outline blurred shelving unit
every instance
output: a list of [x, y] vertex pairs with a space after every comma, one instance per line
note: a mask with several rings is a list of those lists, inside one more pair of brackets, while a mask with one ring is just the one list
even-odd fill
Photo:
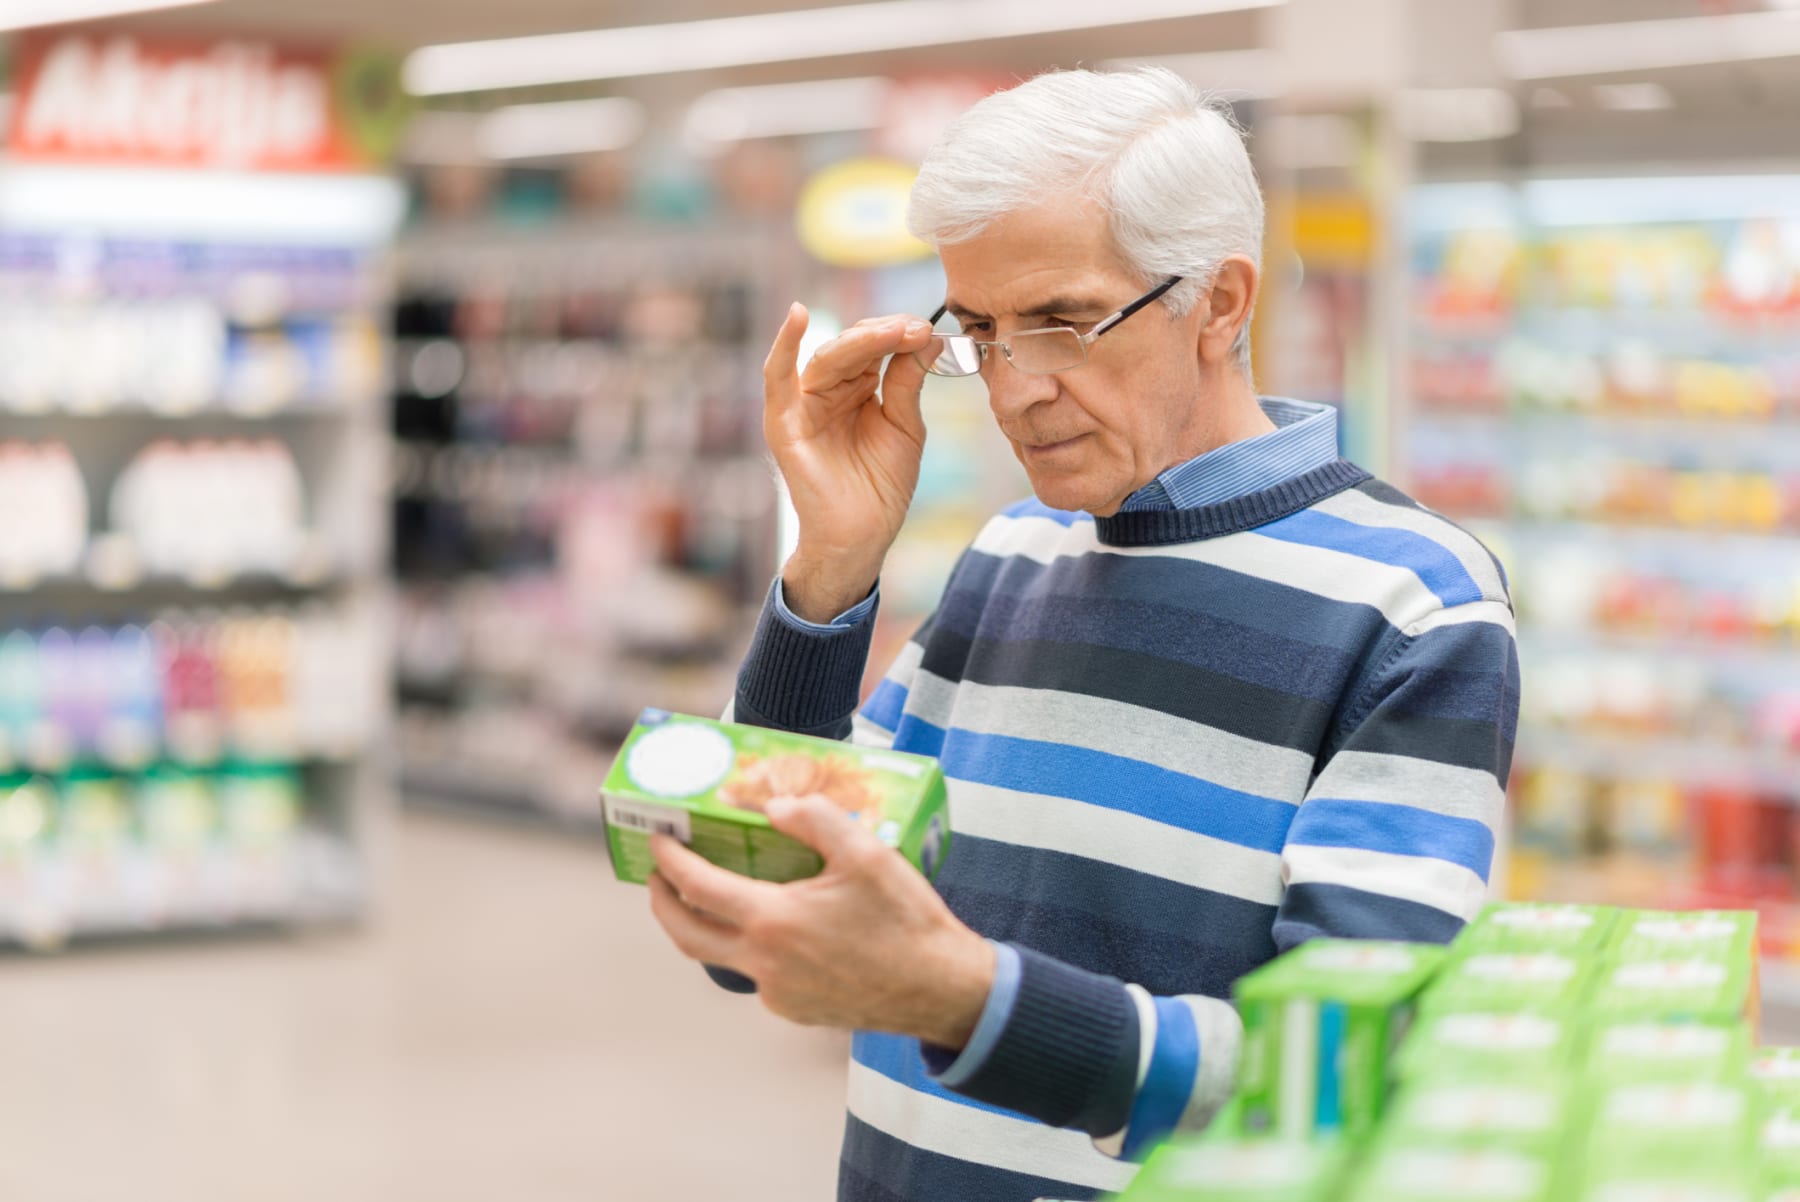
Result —
[[[373, 893], [390, 795], [386, 506], [389, 256], [406, 198], [397, 183], [347, 149], [336, 116], [321, 109], [306, 141], [241, 143], [220, 163], [204, 140], [178, 148], [120, 139], [97, 151], [56, 122], [86, 120], [83, 95], [32, 127], [40, 145], [21, 147], [18, 129], [0, 181], [0, 942], [44, 948], [79, 939], [343, 922], [363, 914]], [[188, 55], [196, 72], [212, 69], [204, 44], [125, 43], [102, 65], [76, 30], [51, 32], [22, 48], [19, 107], [34, 104], [32, 65], [52, 51], [105, 71], [130, 69], [127, 53]], [[299, 75], [332, 69], [326, 51], [268, 49], [268, 61]]]
[[1800, 300], [1800, 177], [1742, 175], [1691, 179], [1536, 179], [1421, 185], [1408, 206], [1412, 255], [1411, 406], [1402, 433], [1407, 480], [1415, 496], [1480, 533], [1509, 569], [1518, 610], [1524, 694], [1512, 784], [1511, 893], [1626, 904], [1754, 906], [1762, 911], [1770, 1004], [1800, 1010], [1800, 981], [1788, 957], [1800, 956]]
[[398, 682], [403, 780], [408, 795], [578, 829], [597, 825], [596, 791], [617, 744], [645, 704], [709, 714], [723, 706], [774, 569], [777, 493], [761, 440], [761, 360], [796, 284], [791, 235], [752, 223], [694, 228], [645, 221], [569, 219], [522, 229], [491, 223], [423, 225], [401, 242], [392, 477], [400, 604]]

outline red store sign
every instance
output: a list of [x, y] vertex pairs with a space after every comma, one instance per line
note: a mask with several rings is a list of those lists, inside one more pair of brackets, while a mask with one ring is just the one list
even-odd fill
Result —
[[377, 57], [347, 55], [323, 49], [288, 48], [252, 38], [207, 42], [147, 38], [129, 34], [50, 31], [21, 37], [17, 45], [17, 89], [6, 146], [14, 160], [25, 161], [284, 171], [340, 171], [378, 164], [402, 118], [405, 105], [389, 63]]

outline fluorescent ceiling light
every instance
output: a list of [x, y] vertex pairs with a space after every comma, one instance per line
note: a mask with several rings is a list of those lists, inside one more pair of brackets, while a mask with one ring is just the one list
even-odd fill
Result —
[[68, 23], [153, 10], [213, 3], [217, 0], [8, 0], [0, 9], [0, 31]]
[[1630, 112], [1643, 112], [1664, 111], [1674, 107], [1673, 96], [1666, 87], [1656, 82], [1593, 84], [1592, 91], [1600, 106], [1613, 111]]
[[475, 131], [476, 150], [491, 159], [537, 158], [618, 150], [636, 141], [646, 126], [644, 105], [628, 97], [607, 98], [509, 106], [482, 116]]
[[885, 77], [857, 77], [787, 84], [720, 89], [701, 95], [689, 109], [683, 134], [691, 147], [703, 150], [746, 139], [876, 128], [881, 122], [884, 104], [894, 85]]
[[0, 174], [0, 228], [33, 232], [88, 229], [114, 236], [190, 239], [197, 241], [272, 241], [277, 243], [359, 247], [381, 245], [391, 238], [405, 213], [405, 190], [392, 178], [365, 175], [283, 174], [170, 169], [70, 167], [9, 164]]
[[1414, 140], [1430, 142], [1470, 142], [1505, 138], [1517, 133], [1520, 127], [1519, 107], [1511, 94], [1499, 88], [1410, 88], [1401, 93], [1398, 117], [1404, 132]]
[[958, 0], [882, 0], [864, 3], [657, 25], [626, 27], [422, 47], [406, 59], [405, 84], [415, 94], [441, 94], [668, 73], [998, 39], [1278, 6], [1285, 0], [988, 0], [974, 4]]
[[1714, 63], [1800, 56], [1800, 10], [1783, 10], [1507, 31], [1495, 35], [1495, 54], [1502, 71], [1518, 80], [1621, 72]]
[[1126, 69], [1138, 66], [1159, 66], [1175, 72], [1196, 85], [1225, 99], [1266, 99], [1281, 95], [1286, 90], [1279, 55], [1267, 50], [1247, 49], [1107, 60], [1100, 65], [1109, 69]]

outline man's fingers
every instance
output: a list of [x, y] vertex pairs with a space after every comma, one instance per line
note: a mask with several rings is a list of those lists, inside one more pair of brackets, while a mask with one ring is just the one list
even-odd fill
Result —
[[740, 926], [759, 901], [759, 891], [768, 890], [770, 886], [717, 867], [668, 836], [656, 835], [651, 838], [651, 848], [658, 872], [678, 893], [687, 906], [713, 916], [730, 925]]
[[764, 363], [765, 384], [771, 387], [790, 383], [796, 378], [798, 371], [798, 354], [801, 341], [809, 325], [809, 315], [804, 306], [797, 302], [792, 304]]
[[841, 808], [828, 799], [815, 794], [796, 798], [777, 798], [768, 803], [765, 812], [775, 830], [800, 841], [819, 853], [828, 865], [866, 850], [871, 843], [878, 848], [882, 846]]
[[853, 380], [879, 365], [882, 359], [899, 351], [907, 344], [923, 345], [924, 339], [916, 335], [909, 335], [909, 327], [924, 327], [922, 320], [899, 316], [854, 325], [817, 350], [803, 373], [803, 385], [807, 391], [820, 391], [849, 380]]
[[651, 875], [647, 882], [653, 916], [679, 950], [688, 957], [703, 963], [737, 970], [742, 935], [733, 928], [696, 912], [685, 903], [672, 884], [659, 872]]
[[921, 349], [931, 342], [929, 327], [922, 330], [909, 329], [898, 352], [888, 363], [881, 385], [883, 411], [891, 422], [922, 447], [927, 431], [921, 412], [920, 397], [926, 373], [913, 352]]

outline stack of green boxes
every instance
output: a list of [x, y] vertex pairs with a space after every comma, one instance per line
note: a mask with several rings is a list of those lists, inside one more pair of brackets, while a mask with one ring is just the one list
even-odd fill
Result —
[[1491, 905], [1446, 951], [1419, 945], [1314, 941], [1241, 980], [1236, 998], [1245, 1023], [1244, 1057], [1234, 1104], [1204, 1137], [1177, 1140], [1153, 1156], [1124, 1198], [1130, 1202], [1191, 1202], [1213, 1198], [1266, 1202], [1396, 1202], [1447, 1198], [1521, 1202], [1800, 1202], [1800, 1050], [1751, 1048], [1757, 995], [1755, 914], [1723, 911], [1663, 912], [1542, 904]]

